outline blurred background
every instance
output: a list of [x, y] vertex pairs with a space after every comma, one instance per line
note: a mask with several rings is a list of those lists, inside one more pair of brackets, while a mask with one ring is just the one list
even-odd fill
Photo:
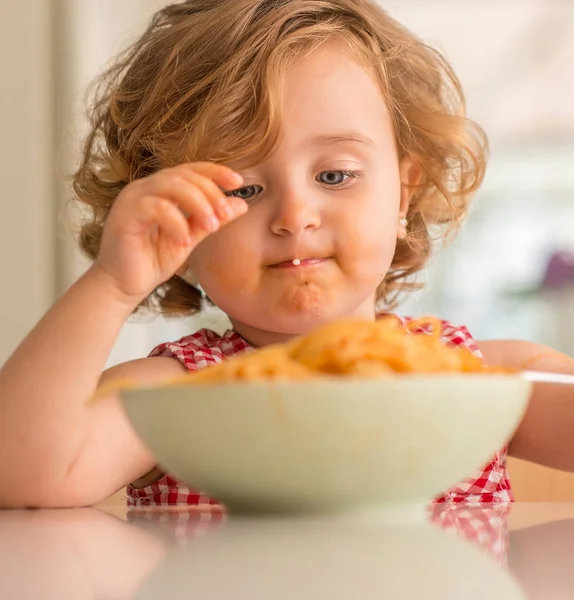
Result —
[[[522, 338], [543, 342], [574, 356], [574, 85], [574, 2], [565, 0], [382, 0], [383, 5], [397, 18], [448, 56], [467, 90], [469, 113], [487, 129], [492, 145], [492, 158], [484, 187], [477, 196], [470, 217], [456, 241], [436, 256], [423, 276], [426, 288], [405, 300], [399, 311], [404, 314], [434, 314], [470, 328], [476, 338]], [[0, 68], [3, 75], [0, 99], [0, 174], [2, 183], [0, 229], [0, 273], [4, 287], [0, 302], [0, 365], [57, 297], [82, 273], [86, 266], [76, 250], [71, 225], [61, 214], [71, 195], [66, 179], [74, 170], [84, 129], [83, 102], [86, 87], [113, 55], [143, 29], [154, 11], [166, 3], [158, 0], [5, 0], [0, 8], [4, 25], [0, 43]], [[207, 319], [217, 329], [226, 328], [225, 320], [213, 313], [199, 319], [172, 321], [146, 316], [125, 326], [108, 364], [145, 356], [156, 343], [188, 333]]]

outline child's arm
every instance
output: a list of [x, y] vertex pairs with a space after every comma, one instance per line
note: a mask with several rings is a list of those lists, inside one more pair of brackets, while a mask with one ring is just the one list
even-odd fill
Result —
[[[117, 300], [99, 271], [92, 269], [69, 290], [30, 334], [0, 371], [0, 506], [66, 506], [96, 502], [120, 488], [123, 480], [132, 474], [139, 475], [152, 465], [152, 459], [131, 430], [116, 398], [101, 399], [97, 406], [86, 406], [86, 402], [95, 391], [106, 359], [121, 327], [130, 311]], [[113, 376], [149, 381], [167, 376], [180, 368], [175, 360], [148, 360], [122, 365], [102, 377], [106, 382]], [[99, 457], [89, 477], [83, 472], [87, 456], [95, 452]]]
[[[102, 370], [123, 323], [144, 298], [179, 269], [194, 248], [210, 231], [206, 220], [215, 213], [222, 224], [245, 212], [246, 205], [237, 199], [227, 200], [220, 188], [232, 189], [239, 183], [230, 170], [220, 166], [200, 164], [169, 169], [128, 185], [118, 197], [108, 217], [96, 263], [52, 308], [0, 370], [0, 506], [73, 506], [91, 504], [103, 499], [153, 468], [153, 459], [135, 434], [114, 394], [89, 404], [98, 385], [120, 377], [148, 383], [180, 373], [183, 367], [171, 359], [150, 358], [121, 365], [101, 376]], [[231, 212], [225, 215], [222, 205], [228, 201]], [[192, 216], [186, 220], [183, 211]]]
[[[509, 451], [512, 456], [554, 468], [574, 472], [574, 386], [561, 384], [535, 383], [530, 403], [524, 418], [509, 446]], [[478, 343], [487, 363], [520, 370], [524, 369], [568, 373], [574, 374], [574, 359], [542, 345], [520, 341], [488, 341]]]

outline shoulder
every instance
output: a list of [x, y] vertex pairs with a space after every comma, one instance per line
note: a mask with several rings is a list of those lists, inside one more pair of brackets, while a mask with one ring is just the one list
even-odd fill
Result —
[[436, 318], [427, 316], [417, 318], [408, 316], [401, 316], [389, 313], [381, 313], [376, 316], [380, 318], [392, 316], [400, 321], [410, 331], [414, 333], [425, 333], [429, 334], [434, 333], [436, 326], [440, 329], [439, 333], [441, 341], [446, 345], [466, 348], [473, 354], [482, 358], [481, 349], [465, 325], [456, 325], [446, 320]]
[[203, 329], [173, 342], [166, 342], [153, 349], [149, 356], [151, 358], [166, 358], [175, 359], [188, 370], [198, 370], [216, 364], [221, 364], [225, 359], [254, 349], [234, 331], [228, 331], [221, 335], [209, 329]]

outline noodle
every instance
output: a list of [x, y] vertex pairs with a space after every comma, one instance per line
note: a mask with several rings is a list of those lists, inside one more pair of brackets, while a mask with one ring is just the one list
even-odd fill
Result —
[[[420, 319], [403, 326], [398, 319], [388, 316], [373, 322], [358, 320], [348, 320], [331, 323], [311, 333], [284, 344], [270, 346], [231, 358], [222, 364], [206, 368], [178, 378], [172, 384], [230, 383], [243, 381], [276, 380], [300, 381], [323, 377], [343, 376], [348, 377], [387, 377], [403, 373], [452, 373], [471, 372], [491, 373], [503, 370], [484, 366], [483, 362], [466, 348], [446, 346], [441, 339], [441, 321], [433, 318]], [[423, 326], [424, 332], [413, 331]]]

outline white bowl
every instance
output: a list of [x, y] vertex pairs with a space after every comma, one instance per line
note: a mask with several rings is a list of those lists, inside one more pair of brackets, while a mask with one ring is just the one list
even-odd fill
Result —
[[326, 512], [361, 509], [387, 503], [425, 503], [465, 479], [484, 466], [511, 437], [522, 418], [530, 396], [531, 384], [513, 375], [449, 375], [412, 375], [368, 380], [334, 379], [302, 382], [154, 387], [121, 391], [123, 404], [134, 427], [164, 469], [194, 487], [222, 501], [231, 511]]

